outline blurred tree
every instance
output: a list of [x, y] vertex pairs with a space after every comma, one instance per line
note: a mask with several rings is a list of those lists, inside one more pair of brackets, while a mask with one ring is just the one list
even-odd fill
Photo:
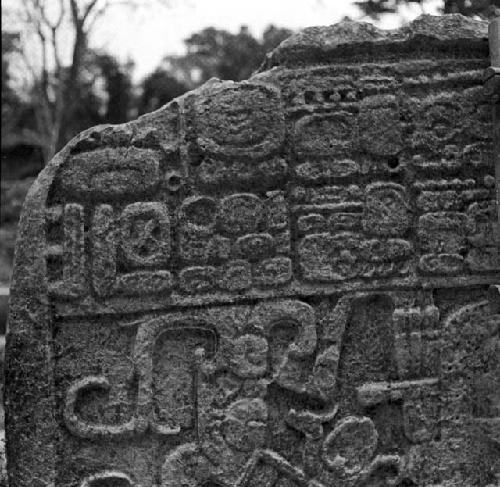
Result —
[[[460, 13], [467, 16], [477, 16], [485, 18], [491, 18], [500, 14], [500, 0], [443, 0], [443, 5], [441, 8], [442, 13]], [[363, 14], [375, 19], [379, 19], [381, 15], [392, 13], [397, 13], [399, 9], [402, 5], [417, 4], [423, 8], [425, 5], [425, 0], [359, 0], [354, 2], [361, 10]]]
[[143, 80], [141, 87], [141, 94], [139, 106], [139, 114], [159, 108], [159, 107], [188, 90], [196, 87], [213, 77], [238, 81], [248, 78], [259, 66], [267, 53], [292, 34], [291, 30], [270, 25], [264, 31], [261, 39], [254, 38], [246, 26], [242, 26], [237, 34], [233, 34], [225, 30], [209, 27], [193, 34], [185, 41], [187, 51], [186, 55], [168, 56], [164, 58], [163, 64]]
[[[45, 161], [49, 160], [60, 146], [69, 138], [76, 109], [82, 91], [79, 84], [82, 65], [87, 47], [88, 36], [91, 26], [102, 12], [104, 7], [96, 0], [85, 0], [81, 2], [74, 0], [58, 0], [57, 2], [45, 0], [23, 0], [21, 12], [26, 29], [31, 35], [26, 41], [21, 52], [27, 68], [31, 75], [32, 98], [35, 118], [35, 127], [31, 134], [34, 143], [42, 147]], [[70, 65], [63, 64], [64, 49], [70, 47]], [[72, 35], [71, 45], [67, 46], [69, 36], [65, 35], [64, 44], [60, 37], [69, 30]], [[38, 51], [39, 57], [32, 54]]]
[[239, 33], [232, 34], [224, 30], [209, 27], [191, 35], [185, 42], [187, 48], [186, 63], [193, 72], [194, 79], [199, 83], [204, 82], [213, 77], [220, 77], [224, 79], [240, 80], [248, 76], [260, 57], [260, 46], [258, 41], [251, 35], [246, 27], [242, 26]]
[[264, 30], [262, 38], [262, 46], [264, 55], [268, 53], [275, 48], [282, 42], [293, 34], [293, 31], [289, 29], [277, 27], [271, 24]]
[[479, 16], [485, 18], [491, 18], [500, 14], [500, 0], [445, 0], [444, 2], [443, 13], [460, 13], [469, 16]]
[[138, 113], [141, 114], [152, 111], [162, 106], [170, 101], [174, 98], [180, 96], [188, 90], [188, 86], [184, 83], [173, 76], [166, 69], [159, 67], [144, 79], [141, 85], [141, 94], [138, 105]]
[[[10, 178], [13, 174], [22, 175], [39, 171], [41, 166], [41, 158], [40, 147], [32, 142], [31, 132], [34, 128], [33, 118], [34, 114], [30, 93], [22, 93], [17, 89], [16, 76], [12, 77], [12, 65], [16, 65], [15, 60], [19, 50], [19, 43], [20, 37], [18, 33], [6, 31], [2, 31], [2, 85], [1, 100], [2, 104], [1, 121], [1, 128], [2, 132], [1, 143], [2, 161], [1, 159], [2, 178]], [[23, 161], [23, 168], [19, 167], [19, 160]]]
[[[23, 0], [20, 8], [25, 32], [31, 34], [20, 51], [31, 76], [32, 96], [35, 119], [35, 128], [30, 132], [34, 143], [42, 147], [45, 161], [49, 160], [60, 147], [79, 131], [84, 121], [95, 116], [93, 100], [89, 100], [90, 95], [88, 74], [89, 38], [96, 23], [110, 8], [118, 5], [123, 6], [136, 7], [145, 5], [148, 1], [132, 0]], [[123, 76], [123, 70], [116, 70], [116, 64], [110, 63], [110, 58], [100, 58], [101, 72], [107, 80], [108, 88], [115, 98], [109, 103], [108, 120], [118, 120], [124, 114], [112, 110], [128, 110], [120, 97], [118, 106], [115, 101], [124, 85], [128, 82]], [[168, 3], [168, 0], [156, 0], [161, 3]]]
[[95, 73], [93, 93], [100, 91], [101, 98], [100, 107], [101, 123], [121, 123], [129, 119], [135, 102], [134, 98], [133, 87], [131, 76], [133, 68], [133, 62], [130, 61], [125, 64], [121, 64], [118, 60], [109, 53], [101, 52], [95, 52], [93, 62], [89, 68], [91, 74]]
[[[108, 53], [98, 51], [88, 50], [83, 58], [78, 82], [72, 88], [73, 101], [71, 105], [71, 112], [65, 116], [65, 133], [71, 136], [91, 126], [104, 123], [120, 123], [129, 120], [135, 103], [131, 77], [132, 63], [120, 64], [118, 60]], [[2, 154], [16, 166], [19, 158], [7, 154], [13, 151], [17, 154], [21, 150], [27, 159], [38, 159], [33, 151], [39, 152], [43, 148], [39, 125], [40, 121], [39, 116], [44, 107], [40, 105], [40, 80], [35, 79], [21, 96], [10, 86], [9, 55], [4, 55], [2, 59]], [[32, 172], [35, 161], [30, 162], [26, 160], [28, 174]], [[3, 42], [3, 50], [7, 50], [7, 44]], [[64, 71], [68, 71], [69, 67], [65, 67]], [[34, 165], [40, 169], [39, 163]], [[8, 36], [3, 34], [4, 40]], [[66, 72], [62, 76], [67, 76]]]
[[208, 28], [194, 34], [185, 41], [188, 52], [187, 57], [191, 58], [193, 66], [197, 67], [201, 72], [200, 81], [205, 81], [214, 76], [223, 79], [237, 80], [247, 79], [263, 60], [266, 53], [275, 47], [282, 41], [291, 35], [291, 31], [287, 29], [277, 28], [271, 25], [264, 32], [261, 40], [253, 37], [246, 26], [242, 26], [237, 34], [232, 34], [226, 31], [213, 28]]
[[15, 123], [21, 102], [19, 97], [11, 85], [11, 72], [10, 68], [11, 62], [11, 55], [17, 51], [18, 47], [19, 36], [17, 33], [2, 31], [2, 69], [1, 92], [1, 101], [2, 105], [1, 118], [2, 134], [10, 133]]
[[191, 35], [185, 42], [187, 49], [187, 54], [183, 56], [166, 58], [167, 64], [176, 77], [181, 79], [191, 87], [196, 86], [213, 77], [238, 81], [248, 78], [259, 66], [267, 53], [292, 34], [291, 30], [270, 25], [264, 32], [261, 39], [255, 39], [246, 26], [241, 26], [239, 33], [233, 34], [227, 31], [210, 27]]

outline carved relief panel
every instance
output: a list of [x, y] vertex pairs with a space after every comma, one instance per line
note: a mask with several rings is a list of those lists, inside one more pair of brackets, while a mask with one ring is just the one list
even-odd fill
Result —
[[[254, 305], [234, 305], [124, 319], [60, 324], [56, 336], [58, 357], [56, 371], [60, 415], [65, 427], [64, 445], [74, 453], [65, 464], [66, 478], [97, 478], [96, 474], [125, 479], [132, 485], [209, 485], [272, 485], [277, 481], [301, 485], [363, 485], [367, 482], [385, 482], [390, 485], [429, 479], [433, 471], [419, 462], [452, 441], [468, 445], [472, 438], [462, 430], [469, 417], [483, 439], [481, 453], [483, 462], [492, 460], [498, 435], [494, 362], [482, 356], [494, 354], [498, 306], [494, 293], [489, 300], [450, 312], [443, 318], [431, 295], [403, 292], [328, 296], [311, 304], [298, 300], [274, 300]], [[472, 332], [483, 353], [469, 357], [478, 364], [468, 367], [462, 358], [472, 341], [466, 328], [455, 331], [456, 323], [464, 319], [468, 322], [482, 320], [485, 327]], [[105, 351], [94, 346], [98, 343], [110, 343]], [[454, 368], [460, 363], [460, 373], [475, 374], [458, 376]], [[477, 396], [476, 406], [465, 399]], [[474, 394], [464, 392], [472, 386]]]
[[[298, 300], [277, 300], [250, 306], [212, 307], [202, 311], [163, 314], [129, 321], [114, 320], [99, 326], [95, 323], [63, 323], [56, 336], [59, 351], [56, 372], [62, 418], [67, 432], [65, 442], [69, 448], [81, 451], [79, 472], [101, 465], [111, 472], [121, 471], [150, 485], [160, 475], [160, 485], [198, 485], [203, 478], [231, 485], [256, 467], [253, 463], [272, 459], [278, 471], [291, 472], [292, 477], [316, 477], [324, 470], [324, 482], [334, 477], [347, 480], [369, 475], [378, 463], [399, 465], [400, 457], [376, 457], [377, 433], [375, 418], [348, 415], [358, 413], [365, 404], [354, 397], [341, 402], [338, 380], [351, 390], [353, 382], [342, 378], [347, 372], [342, 367], [353, 367], [352, 359], [342, 360], [345, 329], [362, 324], [353, 314], [354, 306], [378, 297], [346, 297], [336, 300], [326, 299], [317, 307]], [[365, 454], [362, 444], [344, 468], [336, 459], [348, 445], [352, 435], [366, 434], [371, 445]], [[131, 446], [139, 449], [141, 459], [126, 467], [122, 460]], [[93, 343], [108, 341], [114, 344], [105, 351], [93, 347]], [[380, 309], [390, 314], [390, 298], [383, 298]], [[338, 424], [329, 436], [323, 433], [323, 424]], [[77, 465], [68, 463], [66, 470], [73, 473]], [[390, 377], [389, 372], [381, 370], [380, 379]], [[392, 361], [392, 349], [384, 360]]]
[[[300, 34], [268, 57], [265, 69], [242, 83], [211, 81], [153, 113], [125, 125], [92, 129], [73, 140], [49, 165], [30, 194], [21, 228], [13, 292], [12, 330], [7, 352], [9, 462], [15, 486], [32, 486], [32, 476], [42, 485], [88, 487], [236, 487], [491, 486], [499, 476], [498, 285], [500, 275], [494, 206], [491, 122], [481, 84], [487, 53], [482, 24], [447, 16], [442, 20], [424, 18], [390, 36], [374, 28], [350, 23]], [[345, 35], [355, 43], [346, 48]]]

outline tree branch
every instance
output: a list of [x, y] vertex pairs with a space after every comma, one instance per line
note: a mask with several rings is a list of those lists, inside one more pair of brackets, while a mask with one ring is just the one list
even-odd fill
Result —
[[87, 6], [87, 7], [84, 11], [82, 18], [82, 24], [84, 23], [88, 16], [97, 4], [98, 0], [92, 0]]

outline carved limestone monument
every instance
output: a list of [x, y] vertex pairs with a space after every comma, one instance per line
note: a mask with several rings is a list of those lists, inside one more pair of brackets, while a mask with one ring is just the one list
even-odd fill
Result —
[[31, 188], [24, 207], [17, 246], [6, 354], [6, 431], [9, 487], [482, 487], [499, 485], [500, 479], [500, 273], [495, 168], [494, 96], [498, 96], [498, 71], [490, 60], [487, 24], [456, 15], [437, 17], [424, 16], [396, 31], [383, 31], [365, 23], [348, 22], [305, 30], [283, 42], [250, 80], [238, 83], [214, 80], [129, 124], [91, 128], [71, 141], [48, 165]]

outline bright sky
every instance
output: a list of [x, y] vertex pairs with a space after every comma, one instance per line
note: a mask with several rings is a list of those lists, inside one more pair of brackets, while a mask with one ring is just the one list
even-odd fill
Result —
[[[134, 76], [139, 79], [159, 65], [163, 57], [168, 54], [180, 54], [184, 52], [183, 40], [196, 31], [211, 26], [237, 32], [242, 24], [246, 24], [254, 35], [260, 35], [270, 23], [295, 30], [312, 25], [328, 25], [336, 22], [346, 15], [359, 19], [360, 14], [353, 0], [170, 0], [170, 7], [166, 8], [157, 4], [150, 8], [135, 11], [121, 7], [110, 11], [102, 20], [95, 32], [93, 44], [97, 47], [104, 47], [124, 61], [130, 57], [136, 64]], [[399, 26], [402, 18], [408, 22], [423, 12], [416, 5], [402, 9], [401, 16], [387, 16], [379, 26], [383, 28], [394, 28]], [[436, 14], [442, 0], [428, 0], [425, 6], [425, 13]]]

